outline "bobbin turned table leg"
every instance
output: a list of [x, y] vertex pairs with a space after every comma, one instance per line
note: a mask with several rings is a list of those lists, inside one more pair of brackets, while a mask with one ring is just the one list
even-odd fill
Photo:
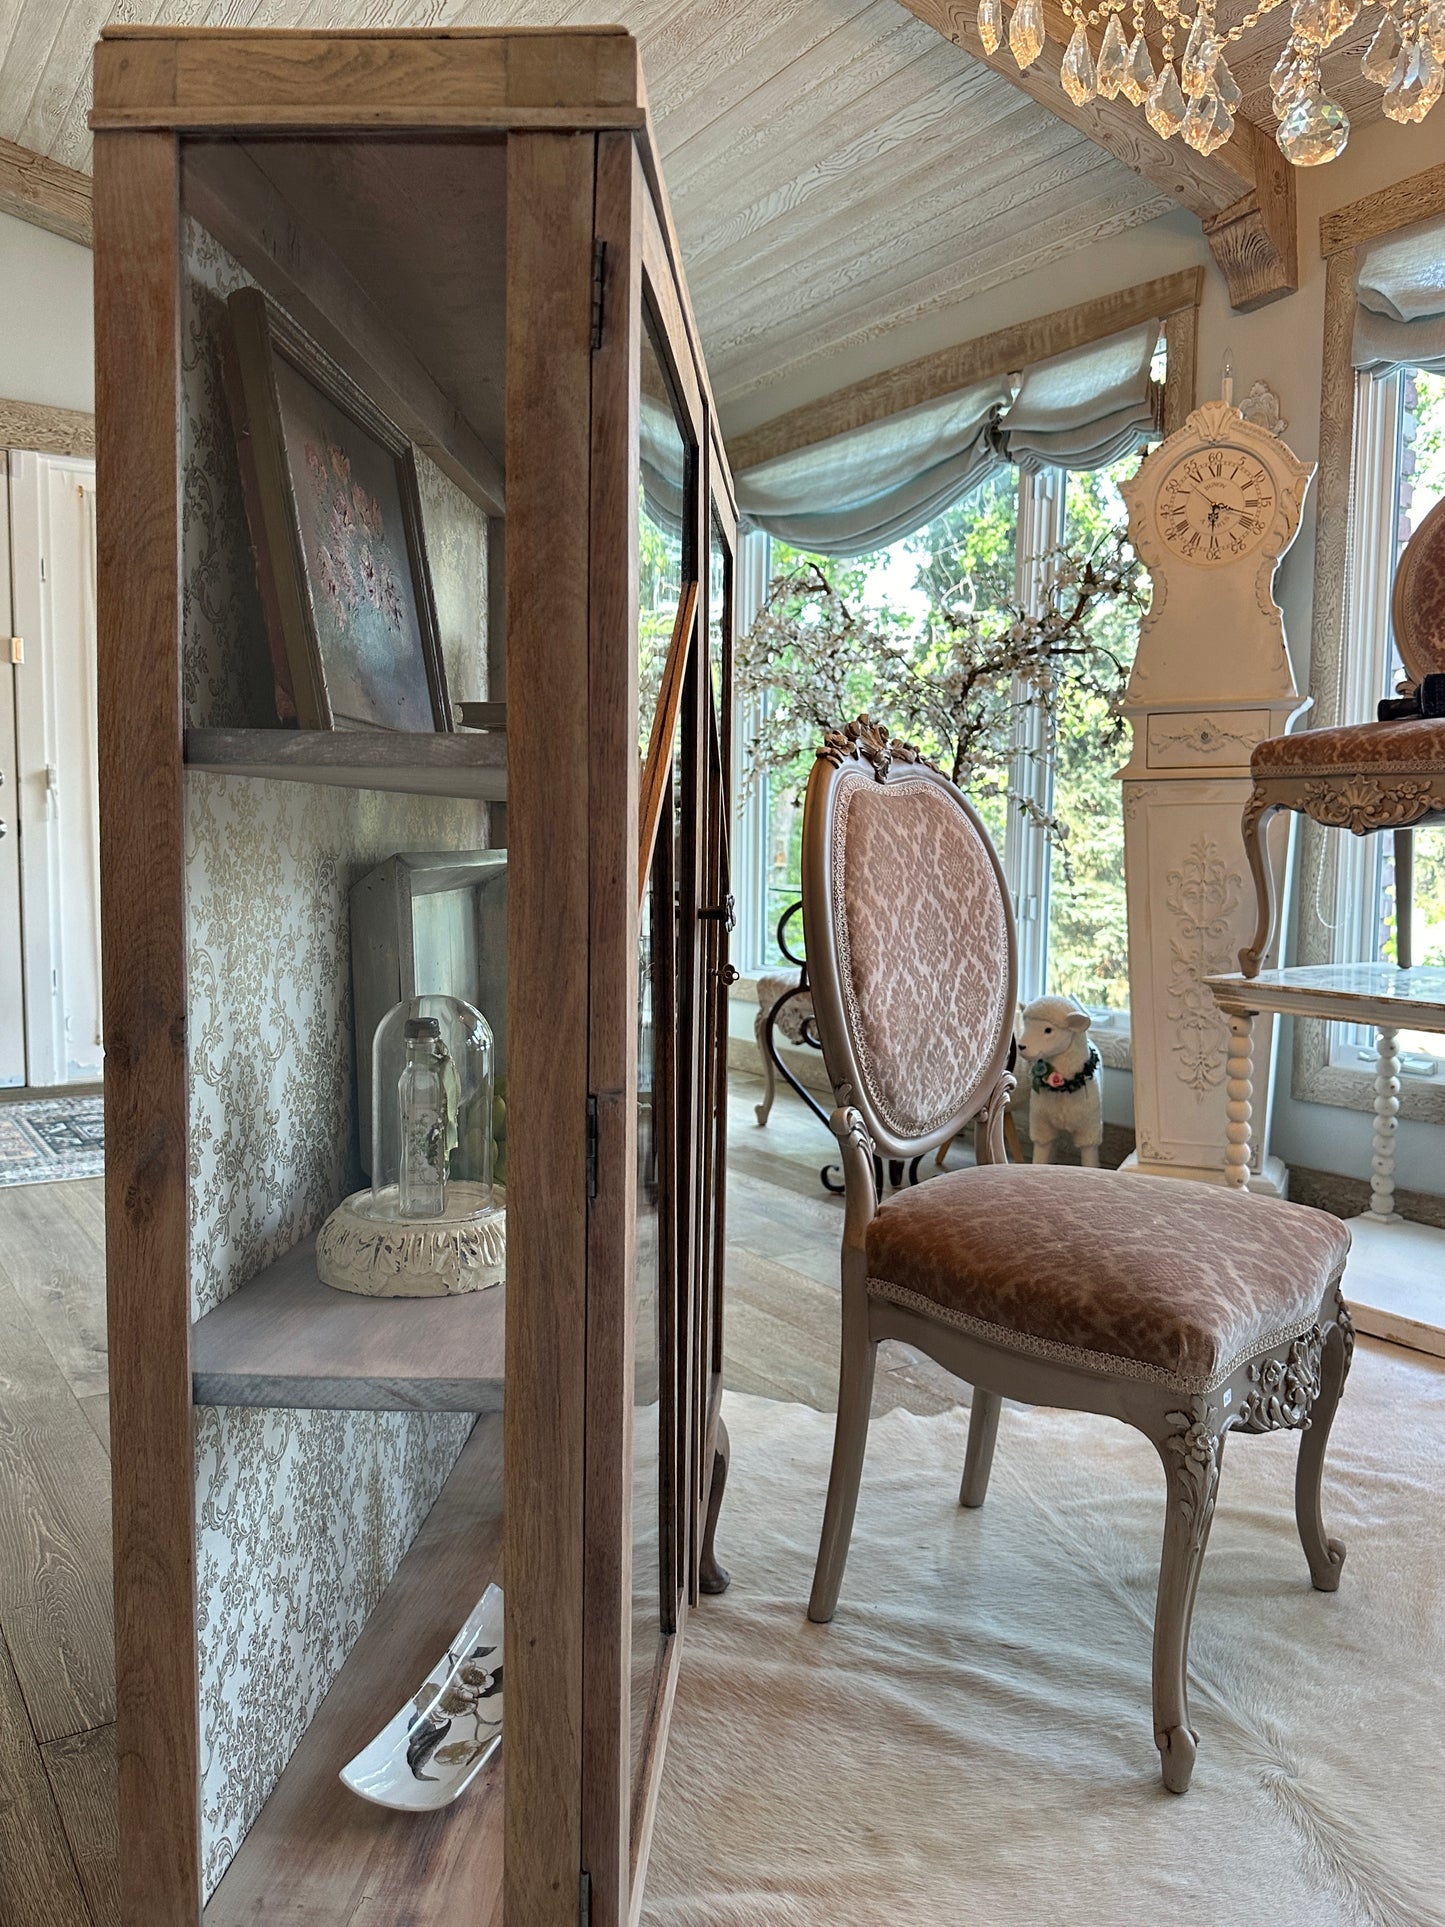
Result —
[[1400, 1081], [1399, 1030], [1381, 1027], [1378, 1031], [1377, 1060], [1374, 1084], [1374, 1115], [1370, 1215], [1378, 1219], [1397, 1221], [1399, 1215], [1395, 1210], [1395, 1143], [1400, 1105]]
[[1232, 1011], [1228, 1013], [1230, 1040], [1227, 1067], [1227, 1140], [1225, 1152], [1225, 1179], [1231, 1187], [1244, 1190], [1248, 1187], [1251, 1146], [1252, 1086], [1252, 1027], [1255, 1013]]

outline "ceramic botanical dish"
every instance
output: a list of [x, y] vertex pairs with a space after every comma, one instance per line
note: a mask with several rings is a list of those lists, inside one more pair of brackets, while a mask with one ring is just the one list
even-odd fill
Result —
[[401, 1811], [427, 1811], [448, 1805], [467, 1788], [500, 1744], [503, 1713], [503, 1593], [490, 1584], [452, 1645], [414, 1697], [339, 1774], [344, 1784], [363, 1799]]

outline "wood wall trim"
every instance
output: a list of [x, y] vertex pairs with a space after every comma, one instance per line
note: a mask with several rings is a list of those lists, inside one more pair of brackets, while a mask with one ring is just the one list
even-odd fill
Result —
[[1368, 240], [1445, 212], [1445, 163], [1399, 181], [1320, 217], [1320, 246], [1322, 258], [1329, 259]]
[[[899, 0], [908, 11], [1098, 145], [1200, 219], [1236, 310], [1249, 310], [1294, 291], [1298, 284], [1295, 195], [1292, 169], [1279, 150], [1272, 133], [1238, 116], [1233, 138], [1210, 157], [1197, 155], [1178, 139], [1164, 141], [1154, 134], [1141, 111], [1123, 99], [1075, 104], [1061, 85], [1058, 55], [1073, 34], [1075, 19], [1059, 0], [1043, 0], [1046, 35], [1053, 45], [1031, 68], [1020, 70], [1005, 46], [986, 54], [977, 32], [975, 0]], [[1156, 68], [1162, 58], [1156, 45], [1153, 49]]]
[[1164, 327], [1166, 350], [1166, 375], [1161, 428], [1166, 438], [1182, 427], [1197, 403], [1198, 306], [1192, 305], [1165, 317]]
[[569, 128], [642, 125], [644, 117], [637, 43], [620, 28], [579, 28], [562, 35], [553, 30], [477, 29], [327, 32], [107, 27], [95, 54], [93, 128], [215, 129], [242, 124], [252, 133], [288, 127], [374, 129], [389, 126], [452, 128]]
[[105, 1193], [113, 1465], [121, 1914], [124, 1927], [194, 1927], [200, 1912], [199, 1715], [196, 1676], [195, 1474], [190, 1359], [185, 865], [180, 658], [182, 501], [176, 424], [180, 378], [180, 198], [177, 141], [165, 133], [123, 138], [102, 133], [95, 143], [97, 406], [107, 426], [98, 443], [98, 676], [105, 1081], [109, 1133]]
[[727, 449], [734, 474], [967, 388], [974, 383], [1012, 372], [1152, 318], [1196, 310], [1203, 290], [1204, 268], [1195, 267], [993, 332], [857, 382], [732, 439]]
[[0, 139], [0, 211], [87, 247], [92, 245], [92, 182], [90, 176], [8, 140]]
[[509, 139], [507, 152], [508, 836], [516, 847], [547, 855], [512, 868], [508, 912], [511, 1230], [506, 1331], [505, 1532], [507, 1694], [505, 1918], [532, 1927], [577, 1927], [581, 1865], [585, 1435], [587, 1379], [587, 1144], [590, 860], [589, 539], [595, 138], [526, 132]]
[[94, 413], [6, 399], [0, 399], [0, 448], [31, 450], [53, 454], [93, 457], [96, 449]]

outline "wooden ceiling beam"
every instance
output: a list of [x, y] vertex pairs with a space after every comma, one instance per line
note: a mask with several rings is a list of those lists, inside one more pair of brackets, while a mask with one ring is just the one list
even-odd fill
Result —
[[1057, 0], [1043, 0], [1048, 46], [1031, 68], [1020, 70], [1005, 45], [992, 55], [985, 53], [976, 28], [976, 0], [898, 0], [909, 12], [1103, 148], [1200, 219], [1215, 261], [1225, 278], [1235, 310], [1255, 309], [1294, 291], [1298, 287], [1297, 228], [1293, 174], [1271, 133], [1238, 116], [1232, 139], [1210, 157], [1197, 154], [1179, 138], [1163, 141], [1150, 129], [1142, 110], [1123, 99], [1073, 103], [1059, 77], [1059, 58], [1074, 30], [1074, 20]]
[[89, 176], [12, 142], [0, 138], [0, 211], [90, 248], [92, 244], [92, 184]]

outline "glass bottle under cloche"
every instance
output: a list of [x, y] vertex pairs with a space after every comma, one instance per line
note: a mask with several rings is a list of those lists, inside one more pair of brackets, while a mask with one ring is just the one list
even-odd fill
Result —
[[504, 1109], [495, 1091], [493, 1033], [483, 1013], [457, 998], [427, 995], [393, 1005], [377, 1026], [372, 1049], [371, 1187], [348, 1198], [328, 1219], [317, 1240], [318, 1273], [326, 1284], [367, 1295], [414, 1296], [459, 1294], [501, 1282], [505, 1272], [505, 1199], [493, 1176]]

